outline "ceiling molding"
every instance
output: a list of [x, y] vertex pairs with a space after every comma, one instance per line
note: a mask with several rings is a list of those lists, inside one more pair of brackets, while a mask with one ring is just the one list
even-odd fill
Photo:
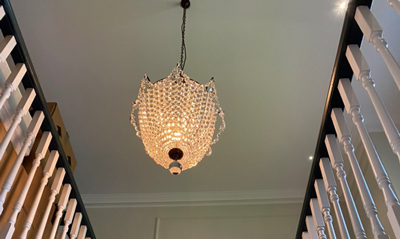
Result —
[[227, 205], [244, 205], [267, 204], [301, 203], [303, 202], [305, 191], [300, 189], [286, 189], [284, 190], [268, 190], [246, 191], [228, 191], [206, 192], [187, 192], [165, 193], [144, 193], [122, 194], [83, 194], [82, 196], [84, 203], [87, 208], [104, 208], [127, 207], [159, 207], [182, 206], [204, 206]]

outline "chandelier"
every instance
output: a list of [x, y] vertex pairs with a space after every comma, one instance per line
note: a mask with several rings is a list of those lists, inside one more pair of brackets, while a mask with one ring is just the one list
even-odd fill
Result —
[[[154, 83], [145, 75], [141, 82], [141, 86], [139, 90], [138, 99], [132, 103], [132, 108], [130, 120], [136, 131], [136, 135], [142, 139], [146, 153], [158, 164], [167, 169], [174, 175], [178, 175], [184, 170], [189, 169], [195, 166], [203, 159], [204, 155], [210, 156], [212, 152], [211, 145], [217, 143], [221, 134], [225, 128], [224, 113], [219, 103], [215, 86], [215, 81], [213, 78], [207, 83], [203, 85], [191, 79], [183, 71], [186, 59], [185, 35], [186, 15], [186, 10], [190, 5], [189, 0], [182, 0], [181, 5], [183, 8], [182, 29], [181, 60], [173, 70], [169, 76]], [[218, 130], [215, 135], [215, 125], [219, 115], [221, 122]]]

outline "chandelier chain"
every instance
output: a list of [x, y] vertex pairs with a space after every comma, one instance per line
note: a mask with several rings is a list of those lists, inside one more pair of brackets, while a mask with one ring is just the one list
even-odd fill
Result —
[[182, 70], [183, 70], [185, 66], [187, 53], [186, 54], [185, 38], [186, 20], [186, 8], [184, 8], [183, 11], [182, 23], [181, 28], [181, 34], [182, 38], [181, 45], [180, 65]]

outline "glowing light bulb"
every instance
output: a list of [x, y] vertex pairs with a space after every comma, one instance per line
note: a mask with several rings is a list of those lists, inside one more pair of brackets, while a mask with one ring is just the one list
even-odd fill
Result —
[[346, 10], [347, 6], [347, 1], [342, 2], [339, 6], [340, 10]]
[[338, 4], [337, 2], [337, 6], [335, 10], [338, 15], [341, 15], [345, 13], [347, 9], [349, 1], [347, 0], [341, 0]]

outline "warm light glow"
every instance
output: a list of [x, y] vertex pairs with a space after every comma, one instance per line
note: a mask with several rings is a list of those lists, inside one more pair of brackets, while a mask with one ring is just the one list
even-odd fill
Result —
[[341, 15], [345, 13], [347, 10], [348, 5], [349, 1], [347, 0], [341, 0], [341, 1], [337, 3], [337, 6], [335, 10], [337, 14], [337, 15]]
[[344, 10], [343, 11], [347, 9], [347, 3], [348, 5], [347, 1], [342, 2], [339, 6], [340, 10]]
[[315, 158], [313, 156], [309, 156], [309, 160], [313, 160]]
[[[215, 144], [218, 140], [220, 135], [225, 128], [224, 114], [219, 104], [214, 80], [212, 79], [204, 85], [190, 79], [181, 69], [178, 65], [168, 77], [154, 83], [150, 82], [146, 75], [142, 81], [138, 98], [132, 106], [131, 122], [137, 131], [137, 136], [142, 138], [146, 152], [158, 164], [175, 174], [171, 167], [180, 164], [183, 171], [197, 165], [205, 155], [211, 155], [211, 145]], [[213, 139], [216, 121], [218, 114], [221, 118], [221, 124], [215, 138]], [[171, 158], [170, 152], [178, 153], [184, 153], [177, 161]], [[135, 109], [138, 109], [138, 113], [139, 125], [136, 124]]]

